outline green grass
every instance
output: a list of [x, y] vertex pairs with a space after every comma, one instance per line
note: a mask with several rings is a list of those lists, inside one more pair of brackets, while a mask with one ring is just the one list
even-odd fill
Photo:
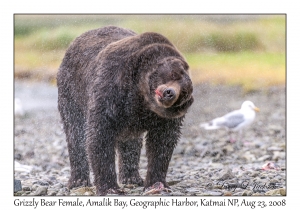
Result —
[[285, 53], [263, 53], [244, 52], [240, 53], [229, 53], [207, 54], [186, 54], [185, 56], [190, 66], [193, 83], [208, 82], [215, 84], [239, 85], [243, 86], [244, 90], [249, 91], [270, 86], [279, 85], [285, 85], [286, 78], [285, 67]]
[[152, 31], [160, 33], [167, 37], [185, 56], [190, 66], [194, 83], [205, 82], [216, 84], [241, 85], [247, 90], [274, 85], [285, 85], [285, 15], [262, 16], [244, 21], [239, 20], [227, 22], [221, 22], [204, 19], [209, 16], [193, 15], [49, 15], [15, 15], [15, 78], [27, 78], [45, 79], [55, 82], [55, 75], [67, 48], [74, 39], [85, 31], [109, 25], [114, 25], [130, 29], [138, 33]]

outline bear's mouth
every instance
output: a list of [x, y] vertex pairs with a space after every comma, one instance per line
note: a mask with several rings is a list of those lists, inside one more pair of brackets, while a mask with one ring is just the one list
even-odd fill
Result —
[[163, 97], [163, 94], [157, 89], [156, 88], [155, 93], [159, 98], [161, 101]]
[[171, 107], [177, 108], [175, 107], [186, 107], [187, 105], [191, 105], [193, 103], [194, 99], [192, 95], [190, 95], [186, 100], [182, 100], [181, 103], [177, 104], [175, 104]]

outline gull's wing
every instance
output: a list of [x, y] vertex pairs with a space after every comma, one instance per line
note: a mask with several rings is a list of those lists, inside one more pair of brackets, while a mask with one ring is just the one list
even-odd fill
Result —
[[240, 110], [236, 110], [223, 116], [224, 120], [218, 123], [219, 126], [223, 126], [228, 128], [231, 129], [235, 128], [236, 127], [242, 123], [245, 122], [245, 117], [243, 113], [242, 114]]

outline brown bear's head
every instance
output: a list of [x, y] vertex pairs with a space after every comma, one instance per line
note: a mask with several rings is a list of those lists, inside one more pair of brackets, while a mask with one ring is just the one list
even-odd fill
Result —
[[175, 118], [183, 116], [187, 111], [188, 108], [190, 107], [194, 100], [192, 95], [193, 89], [192, 82], [189, 76], [188, 68], [188, 64], [184, 60], [179, 57], [170, 57], [166, 57], [162, 59], [154, 66], [153, 71], [149, 75], [147, 87], [148, 85], [150, 92], [150, 98], [151, 104], [150, 109], [160, 116], [168, 118]]

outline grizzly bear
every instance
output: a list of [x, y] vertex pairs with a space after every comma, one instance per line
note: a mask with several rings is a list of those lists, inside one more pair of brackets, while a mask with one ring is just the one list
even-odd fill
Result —
[[[119, 189], [115, 167], [115, 155], [117, 151], [119, 173], [118, 178], [119, 183], [143, 185], [147, 188], [159, 181], [167, 188], [166, 177], [169, 163], [175, 146], [180, 137], [180, 131], [184, 116], [194, 100], [192, 94], [193, 88], [188, 69], [188, 64], [179, 52], [168, 39], [157, 33], [148, 32], [137, 35], [134, 31], [111, 26], [89, 31], [76, 38], [67, 50], [57, 73], [58, 99], [58, 107], [66, 136], [70, 162], [71, 174], [68, 184], [69, 188], [81, 186], [90, 186], [89, 167], [93, 171], [97, 195], [105, 195], [109, 193], [123, 193]], [[139, 173], [139, 162], [142, 145], [144, 135], [146, 142], [146, 155], [148, 159], [147, 174], [144, 182]]]

